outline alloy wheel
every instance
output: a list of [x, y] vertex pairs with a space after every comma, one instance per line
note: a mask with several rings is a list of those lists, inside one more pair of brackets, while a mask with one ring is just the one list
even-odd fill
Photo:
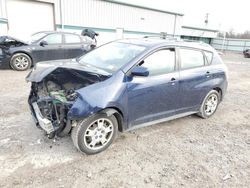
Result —
[[25, 69], [29, 66], [29, 62], [28, 58], [27, 58], [24, 56], [19, 56], [14, 59], [14, 64], [17, 68], [21, 69]]
[[92, 150], [98, 150], [102, 148], [111, 140], [114, 130], [114, 126], [112, 122], [108, 119], [104, 118], [100, 118], [91, 123], [86, 130], [84, 136], [84, 142], [87, 147], [88, 148]]
[[215, 94], [211, 94], [207, 99], [204, 106], [204, 110], [207, 116], [208, 116], [212, 115], [215, 111], [217, 107], [218, 103], [218, 96]]

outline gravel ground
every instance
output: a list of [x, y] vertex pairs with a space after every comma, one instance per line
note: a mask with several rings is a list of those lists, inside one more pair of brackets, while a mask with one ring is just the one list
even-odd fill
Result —
[[206, 120], [201, 119], [195, 116], [191, 116], [121, 134], [109, 149], [97, 155], [87, 156], [80, 153], [74, 148], [70, 137], [52, 140], [47, 139], [40, 130], [35, 127], [28, 109], [27, 100], [30, 85], [23, 80], [28, 72], [17, 72], [9, 70], [0, 70], [0, 77], [1, 94], [0, 103], [0, 187], [115, 187], [233, 187], [249, 187], [250, 183], [250, 66], [250, 59], [244, 59], [240, 54], [224, 54], [223, 58], [229, 69], [229, 87], [225, 99], [214, 116]]

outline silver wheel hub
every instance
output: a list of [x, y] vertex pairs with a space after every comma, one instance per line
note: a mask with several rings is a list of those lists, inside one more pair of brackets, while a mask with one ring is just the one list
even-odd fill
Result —
[[14, 62], [15, 66], [21, 69], [25, 69], [28, 65], [29, 61], [25, 56], [19, 56], [15, 58]]
[[91, 123], [86, 130], [84, 136], [84, 142], [87, 147], [92, 150], [97, 150], [103, 148], [111, 139], [113, 134], [114, 128], [113, 124], [109, 119], [105, 118], [100, 118]]
[[213, 94], [211, 95], [210, 95], [207, 99], [205, 103], [205, 112], [207, 116], [208, 114], [208, 116], [213, 114], [217, 107], [218, 103], [218, 99], [217, 95]]

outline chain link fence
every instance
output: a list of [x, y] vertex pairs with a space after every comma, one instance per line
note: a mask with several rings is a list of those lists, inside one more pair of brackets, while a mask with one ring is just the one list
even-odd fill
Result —
[[241, 52], [246, 49], [250, 49], [250, 40], [246, 39], [241, 39], [221, 38], [215, 38], [214, 40], [213, 38], [211, 44], [215, 49], [225, 51], [230, 51]]

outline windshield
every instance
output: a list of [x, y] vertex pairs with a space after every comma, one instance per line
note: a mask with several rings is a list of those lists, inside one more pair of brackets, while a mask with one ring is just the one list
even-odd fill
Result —
[[33, 34], [31, 37], [30, 41], [31, 43], [35, 42], [40, 39], [46, 35], [46, 33], [35, 33], [37, 34]]
[[137, 56], [143, 51], [145, 50], [145, 47], [127, 43], [113, 42], [108, 44], [107, 44], [96, 49], [79, 58], [79, 62], [82, 64], [92, 65], [93, 66], [106, 70], [106, 71], [111, 73], [116, 71], [122, 67], [124, 65], [128, 63]]

